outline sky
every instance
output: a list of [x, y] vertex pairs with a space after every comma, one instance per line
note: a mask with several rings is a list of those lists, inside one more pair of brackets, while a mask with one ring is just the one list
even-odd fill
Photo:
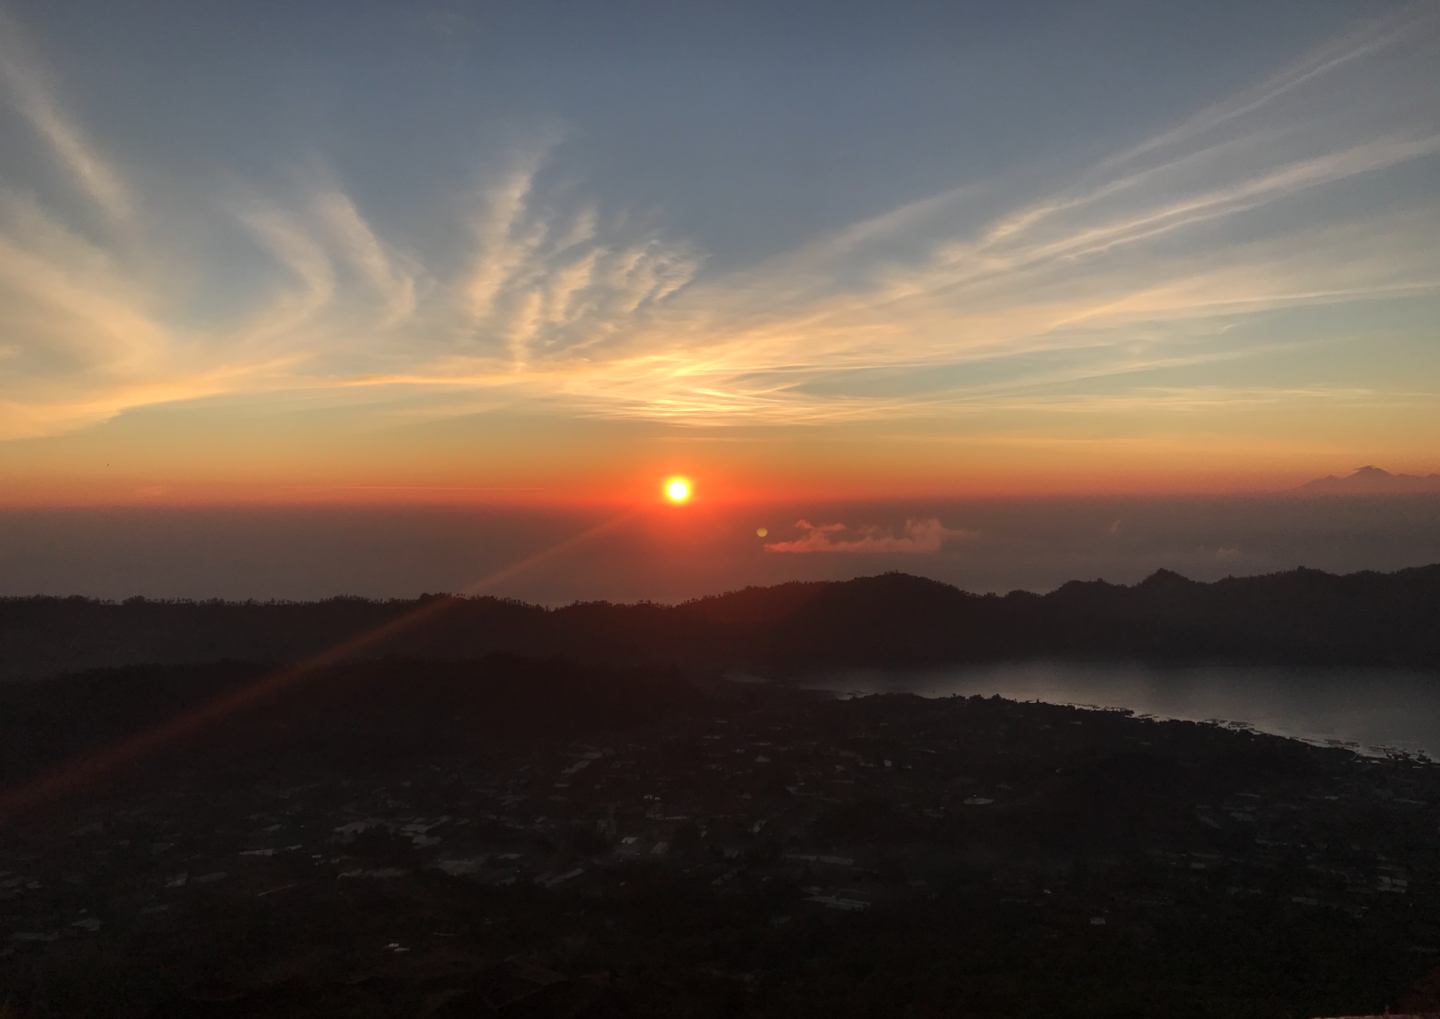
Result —
[[[459, 507], [576, 512], [656, 503], [664, 478], [691, 478], [694, 506], [793, 506], [771, 551], [921, 555], [967, 541], [966, 515], [894, 508], [937, 500], [1230, 496], [1282, 492], [1314, 477], [1372, 464], [1407, 474], [1440, 471], [1440, 9], [1434, 3], [1192, 2], [595, 2], [0, 0], [0, 506], [10, 513], [209, 507]], [[900, 499], [862, 525], [829, 505]]]

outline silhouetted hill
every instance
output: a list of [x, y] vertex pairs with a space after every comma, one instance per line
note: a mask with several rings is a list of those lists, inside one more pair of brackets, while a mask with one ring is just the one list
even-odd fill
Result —
[[1343, 478], [1331, 475], [1305, 483], [1296, 490], [1306, 494], [1385, 494], [1430, 493], [1440, 492], [1440, 474], [1420, 475], [1393, 474], [1375, 466], [1366, 466]]
[[0, 678], [16, 680], [103, 667], [236, 661], [270, 664], [299, 660], [418, 613], [424, 618], [356, 651], [355, 657], [466, 661], [501, 652], [620, 664], [677, 664], [687, 668], [767, 667], [794, 670], [842, 665], [903, 666], [1032, 657], [1440, 666], [1440, 565], [1383, 574], [1368, 572], [1339, 576], [1308, 569], [1200, 584], [1163, 569], [1135, 586], [1075, 581], [1047, 594], [974, 595], [936, 581], [895, 573], [843, 582], [801, 583], [746, 589], [678, 605], [583, 603], [553, 610], [495, 598], [457, 599], [442, 595], [387, 603], [345, 598], [313, 603], [198, 603], [131, 600], [118, 604], [75, 598], [25, 598], [0, 600]]

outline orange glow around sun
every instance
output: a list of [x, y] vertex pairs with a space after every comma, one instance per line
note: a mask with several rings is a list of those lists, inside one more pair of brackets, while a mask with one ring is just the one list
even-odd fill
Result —
[[691, 486], [687, 480], [679, 478], [671, 478], [665, 484], [665, 491], [668, 498], [674, 503], [684, 503], [691, 495]]

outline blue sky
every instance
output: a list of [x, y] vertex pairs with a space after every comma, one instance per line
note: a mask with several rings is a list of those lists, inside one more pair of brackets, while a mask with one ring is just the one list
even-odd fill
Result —
[[1440, 15], [1432, 4], [1104, 4], [82, 3], [59, 0], [0, 6], [0, 473], [19, 502], [287, 496], [301, 477], [339, 490], [461, 487], [595, 493], [678, 466], [752, 493], [788, 481], [828, 492], [1073, 488], [1082, 475], [1114, 488], [1273, 486], [1374, 461], [1402, 470], [1438, 469], [1440, 322]]

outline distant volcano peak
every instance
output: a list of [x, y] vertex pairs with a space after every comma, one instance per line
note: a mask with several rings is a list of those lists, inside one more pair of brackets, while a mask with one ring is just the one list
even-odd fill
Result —
[[1419, 475], [1395, 474], [1373, 465], [1358, 467], [1352, 474], [1342, 478], [1331, 475], [1300, 485], [1297, 492], [1309, 494], [1394, 494], [1426, 492], [1440, 493], [1440, 474]]
[[1186, 587], [1192, 586], [1197, 583], [1174, 571], [1162, 567], [1156, 570], [1141, 582], [1138, 586], [1146, 589]]

